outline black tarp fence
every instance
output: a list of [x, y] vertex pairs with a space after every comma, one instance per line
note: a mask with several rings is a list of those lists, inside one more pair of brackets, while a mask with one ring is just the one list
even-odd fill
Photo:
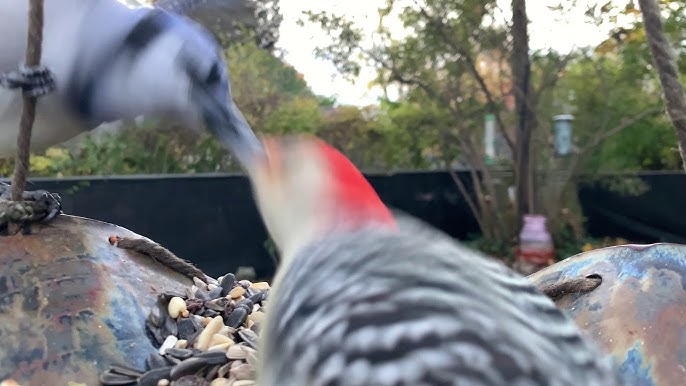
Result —
[[[235, 271], [239, 266], [253, 266], [259, 278], [273, 275], [275, 264], [266, 245], [268, 237], [254, 204], [247, 178], [241, 175], [203, 175], [128, 176], [49, 179], [36, 177], [28, 182], [27, 190], [44, 189], [61, 194], [65, 213], [108, 222], [124, 227], [160, 243], [181, 257], [194, 262], [209, 275], [216, 276]], [[681, 174], [647, 174], [638, 176], [651, 188], [639, 196], [626, 197], [608, 190], [603, 184], [596, 183], [580, 187], [580, 198], [590, 234], [594, 236], [621, 236], [637, 242], [665, 241], [686, 243], [686, 219], [682, 203], [686, 186], [686, 176]], [[414, 215], [443, 230], [454, 237], [463, 239], [479, 230], [476, 222], [448, 172], [409, 172], [386, 175], [367, 174], [368, 178], [381, 197], [389, 206]], [[468, 172], [457, 172], [470, 192], [472, 187]]]
[[619, 179], [625, 176], [606, 176], [594, 182], [581, 185], [579, 191], [579, 197], [584, 215], [588, 218], [587, 229], [590, 235], [598, 237], [622, 237], [637, 243], [670, 242], [686, 244], [686, 173], [664, 173], [654, 172], [626, 176], [632, 178], [639, 178], [647, 187], [646, 191], [637, 195], [619, 194], [608, 189], [608, 180]]

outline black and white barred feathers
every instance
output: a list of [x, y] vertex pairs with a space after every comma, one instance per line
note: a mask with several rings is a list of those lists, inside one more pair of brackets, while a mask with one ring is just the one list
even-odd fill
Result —
[[527, 280], [501, 264], [454, 242], [448, 237], [412, 219], [399, 218], [400, 232], [370, 227], [347, 233], [333, 233], [300, 250], [277, 275], [267, 307], [268, 321], [262, 327], [261, 365], [258, 371], [259, 386], [485, 386], [500, 385], [523, 386], [610, 386], [619, 384], [608, 360], [582, 337], [574, 323], [555, 307], [554, 303], [535, 289]]

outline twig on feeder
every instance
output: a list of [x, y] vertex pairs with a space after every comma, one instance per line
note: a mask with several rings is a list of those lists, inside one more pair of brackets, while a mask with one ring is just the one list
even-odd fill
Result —
[[[37, 98], [31, 94], [23, 93], [23, 104], [17, 143], [18, 147], [18, 151], [15, 164], [12, 186], [11, 197], [13, 201], [22, 201], [26, 182], [26, 178], [29, 166], [31, 132], [35, 116]], [[29, 67], [39, 65], [42, 52], [43, 24], [43, 0], [30, 0], [29, 7], [29, 21], [27, 47], [26, 52], [25, 65]], [[20, 230], [21, 225], [11, 221], [8, 226], [8, 232], [10, 235], [15, 234]]]
[[539, 290], [544, 294], [553, 300], [555, 300], [567, 294], [590, 292], [602, 284], [602, 278], [598, 275], [594, 274], [582, 278], [567, 280], [558, 282], [551, 284], [540, 286]]
[[206, 274], [196, 267], [191, 263], [177, 256], [167, 249], [156, 243], [144, 238], [133, 239], [115, 236], [110, 236], [109, 239], [110, 244], [120, 248], [132, 250], [147, 256], [167, 267], [191, 279], [195, 276], [207, 284]]

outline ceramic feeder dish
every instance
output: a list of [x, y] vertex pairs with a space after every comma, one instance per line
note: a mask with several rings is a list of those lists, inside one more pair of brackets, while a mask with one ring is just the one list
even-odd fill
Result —
[[150, 338], [146, 335], [145, 320], [160, 294], [164, 292], [182, 292], [192, 281], [138, 253], [112, 246], [107, 239], [112, 235], [136, 238], [142, 237], [128, 230], [111, 224], [73, 216], [61, 215], [52, 221], [39, 227], [37, 234], [0, 237], [0, 340], [0, 380], [12, 379], [23, 386], [66, 385], [71, 382], [98, 386], [98, 374], [110, 365], [117, 364], [142, 369], [148, 354], [156, 351]]
[[564, 281], [597, 275], [602, 279], [601, 285], [589, 292], [566, 294], [555, 299], [557, 305], [573, 318], [586, 335], [608, 353], [621, 371], [636, 385], [666, 386], [683, 385], [686, 378], [686, 246], [674, 244], [653, 244], [649, 245], [625, 245], [599, 249], [576, 255], [536, 272], [528, 277], [540, 288]]

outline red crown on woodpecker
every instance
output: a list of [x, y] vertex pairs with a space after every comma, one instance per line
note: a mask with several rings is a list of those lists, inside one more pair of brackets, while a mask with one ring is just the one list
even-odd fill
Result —
[[316, 139], [317, 144], [331, 174], [330, 193], [333, 199], [332, 204], [337, 206], [336, 210], [344, 216], [347, 224], [354, 227], [362, 226], [372, 222], [394, 227], [396, 223], [392, 214], [382, 201], [369, 182], [348, 158], [335, 148], [322, 140]]
[[292, 254], [306, 244], [331, 233], [353, 231], [369, 226], [396, 229], [396, 223], [391, 211], [385, 206], [368, 181], [347, 157], [330, 145], [315, 137], [299, 135], [263, 138], [264, 152], [248, 167], [258, 207], [269, 233], [279, 249], [286, 255]]

